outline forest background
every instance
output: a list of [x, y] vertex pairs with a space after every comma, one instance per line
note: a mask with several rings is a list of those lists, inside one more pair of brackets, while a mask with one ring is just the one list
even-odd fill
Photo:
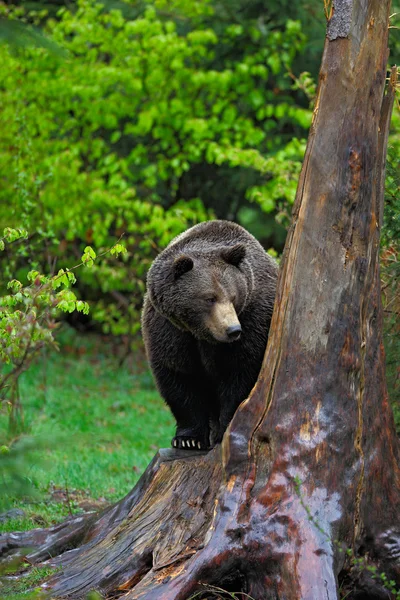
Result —
[[[176, 235], [198, 221], [214, 218], [235, 220], [254, 234], [268, 251], [279, 259], [285, 240], [310, 124], [330, 2], [319, 0], [252, 2], [247, 0], [55, 1], [0, 3], [0, 276], [0, 400], [0, 475], [3, 479], [1, 502], [20, 511], [4, 522], [9, 529], [46, 523], [83, 507], [88, 495], [100, 502], [115, 499], [128, 491], [158, 446], [169, 444], [173, 421], [155, 390], [145, 362], [140, 336], [140, 315], [147, 269], [158, 252]], [[400, 242], [400, 113], [397, 101], [389, 144], [385, 215], [381, 255], [388, 384], [398, 430], [400, 426], [399, 246]], [[390, 64], [400, 63], [400, 7], [394, 3], [391, 17]]]

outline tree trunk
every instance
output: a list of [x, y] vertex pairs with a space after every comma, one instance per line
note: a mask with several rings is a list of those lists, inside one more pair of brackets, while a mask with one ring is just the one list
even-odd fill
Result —
[[309, 600], [345, 598], [394, 598], [392, 580], [400, 586], [400, 488], [399, 449], [385, 384], [379, 268], [378, 261], [387, 138], [397, 73], [393, 70], [388, 93], [383, 99], [386, 74], [389, 0], [336, 0], [328, 26], [313, 120], [282, 264], [267, 351], [258, 381], [249, 398], [239, 408], [221, 444], [207, 455], [182, 451], [160, 451], [134, 489], [124, 500], [100, 514], [77, 518], [49, 530], [2, 536], [4, 554], [26, 545], [36, 547], [27, 558], [35, 564], [51, 556], [50, 563], [63, 566], [48, 584], [54, 598], [83, 597], [91, 589], [128, 600], [187, 600], [200, 589], [205, 599], [222, 597], [207, 585], [248, 594], [256, 600]]

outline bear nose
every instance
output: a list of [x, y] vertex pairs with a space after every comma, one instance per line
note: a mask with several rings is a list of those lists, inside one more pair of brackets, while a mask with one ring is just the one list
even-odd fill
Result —
[[242, 329], [240, 323], [235, 325], [230, 326], [226, 329], [226, 333], [229, 339], [233, 340], [237, 340], [240, 337]]

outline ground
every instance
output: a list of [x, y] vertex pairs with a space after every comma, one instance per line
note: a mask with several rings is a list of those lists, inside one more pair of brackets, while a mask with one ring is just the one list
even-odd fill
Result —
[[[174, 430], [173, 419], [154, 386], [151, 375], [144, 364], [119, 364], [115, 358], [116, 350], [99, 338], [81, 338], [68, 329], [61, 336], [60, 353], [49, 352], [23, 376], [21, 383], [21, 395], [24, 408], [26, 433], [39, 439], [39, 446], [35, 452], [26, 453], [23, 474], [33, 486], [36, 496], [27, 502], [22, 499], [0, 497], [1, 511], [20, 509], [25, 515], [2, 520], [0, 514], [0, 532], [20, 530], [46, 526], [61, 520], [72, 513], [103, 505], [121, 498], [132, 488], [159, 447], [168, 447]], [[0, 589], [0, 597], [8, 600], [27, 597], [18, 594], [38, 582], [48, 573], [38, 570], [34, 574], [36, 580]], [[4, 410], [0, 415], [0, 437], [3, 443], [7, 425], [7, 416]]]

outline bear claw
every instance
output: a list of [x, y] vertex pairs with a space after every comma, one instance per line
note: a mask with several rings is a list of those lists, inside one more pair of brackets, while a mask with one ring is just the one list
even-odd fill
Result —
[[172, 440], [172, 444], [171, 445], [175, 448], [179, 449], [192, 450], [207, 450], [211, 448], [207, 445], [195, 438], [189, 438], [183, 439], [178, 436]]

